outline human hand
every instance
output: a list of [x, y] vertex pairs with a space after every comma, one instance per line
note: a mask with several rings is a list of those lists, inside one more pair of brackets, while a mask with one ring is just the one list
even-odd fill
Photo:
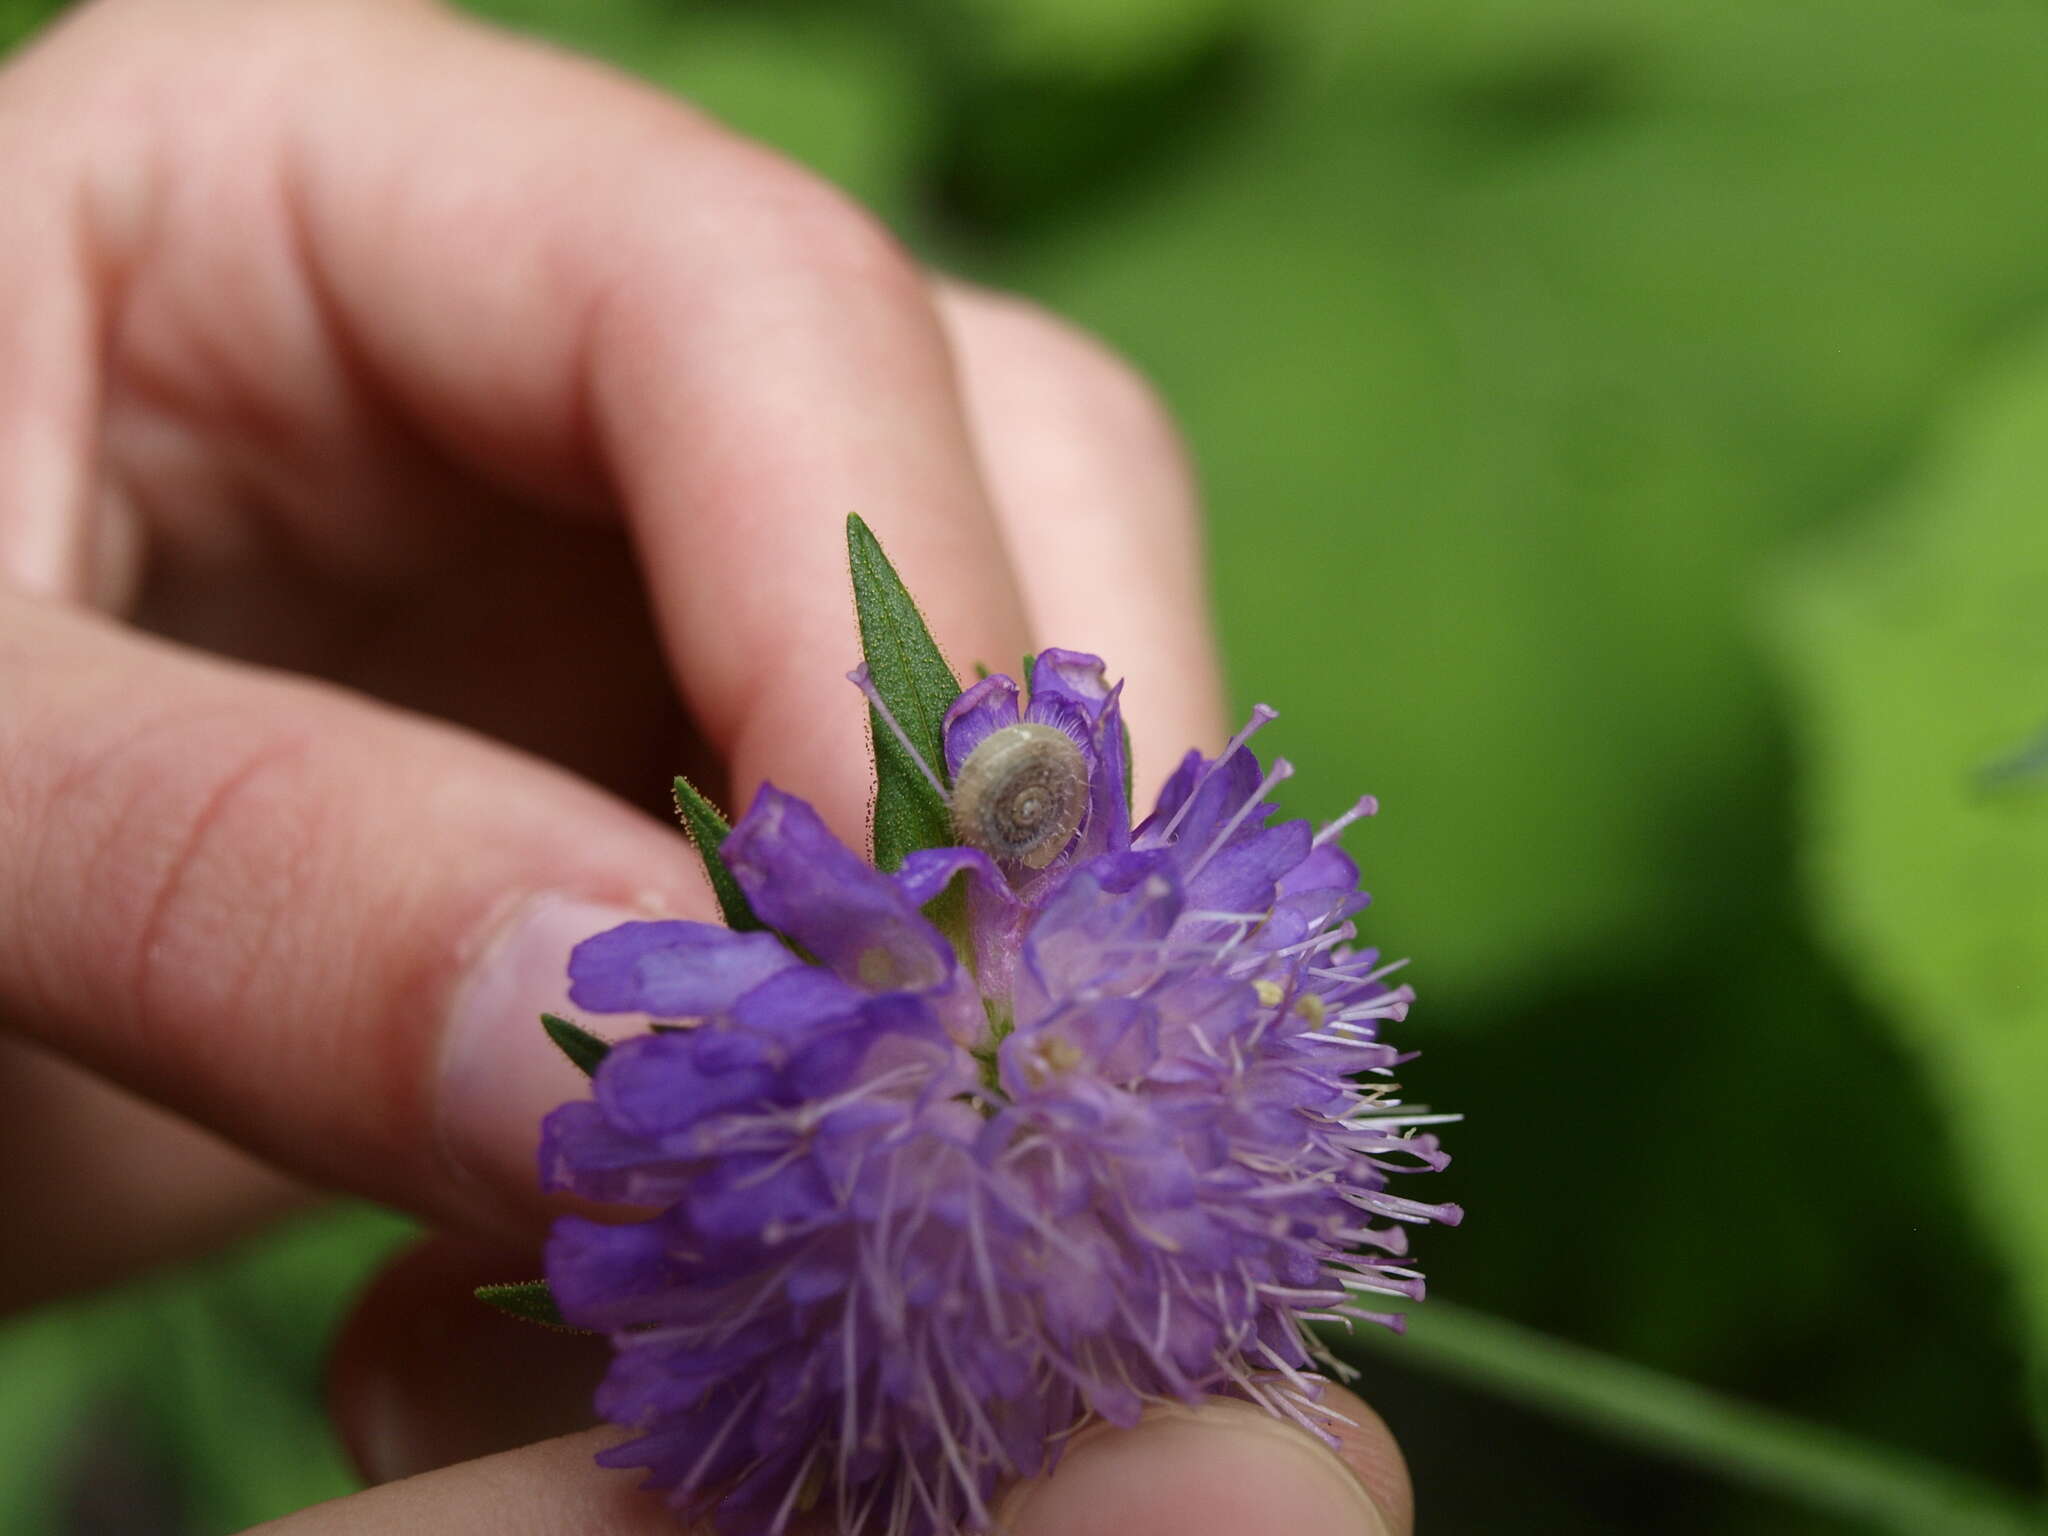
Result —
[[[1093, 648], [1124, 675], [1141, 779], [1156, 780], [1179, 748], [1221, 736], [1187, 471], [1151, 395], [1091, 343], [1018, 303], [934, 281], [836, 193], [688, 109], [598, 69], [402, 0], [199, 0], [176, 7], [115, 1], [79, 13], [0, 75], [0, 772], [0, 1106], [12, 1146], [0, 1218], [40, 1236], [1, 1283], [15, 1306], [189, 1252], [268, 1218], [310, 1184], [399, 1205], [452, 1232], [380, 1287], [342, 1353], [337, 1396], [350, 1437], [385, 1477], [499, 1449], [532, 1426], [496, 1387], [464, 1396], [435, 1358], [392, 1354], [430, 1318], [440, 1351], [548, 1372], [554, 1335], [505, 1339], [459, 1287], [417, 1281], [530, 1250], [547, 1217], [531, 1165], [538, 1116], [578, 1086], [535, 1029], [574, 940], [640, 913], [714, 915], [695, 861], [669, 828], [625, 803], [696, 764], [738, 805], [769, 775], [857, 837], [867, 797], [864, 707], [839, 677], [858, 652], [842, 577], [841, 517], [859, 507], [877, 527], [955, 661], [1005, 665], [1039, 641]], [[1338, 1464], [1306, 1440], [1228, 1408], [1091, 1443], [1031, 1503], [1017, 1529], [1249, 1530], [1320, 1485], [1289, 1470]], [[552, 1442], [296, 1516], [307, 1528], [566, 1529], [667, 1519], [573, 1442]], [[1405, 1529], [1398, 1455], [1375, 1427], [1346, 1453]]]

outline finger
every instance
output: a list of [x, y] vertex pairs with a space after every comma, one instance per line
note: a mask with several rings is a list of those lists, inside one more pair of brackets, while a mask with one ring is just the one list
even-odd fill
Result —
[[641, 1492], [630, 1477], [598, 1468], [592, 1459], [602, 1446], [618, 1438], [618, 1431], [604, 1430], [575, 1435], [466, 1463], [323, 1504], [253, 1529], [249, 1536], [389, 1536], [395, 1533], [432, 1532], [439, 1536], [575, 1536], [601, 1532], [608, 1536], [690, 1536], [659, 1499]]
[[[15, 68], [0, 99], [0, 169], [10, 190], [0, 205], [0, 580], [42, 595], [78, 595], [87, 583], [83, 544], [91, 523], [93, 490], [87, 452], [99, 406], [93, 363], [101, 341], [77, 199], [82, 170], [76, 135], [37, 132], [34, 125], [76, 110], [45, 72]], [[9, 146], [33, 144], [34, 153], [12, 151]]]
[[610, 1354], [605, 1341], [594, 1335], [545, 1328], [506, 1316], [474, 1298], [480, 1285], [535, 1279], [541, 1273], [539, 1253], [441, 1236], [418, 1243], [386, 1267], [359, 1299], [337, 1341], [329, 1367], [328, 1406], [342, 1444], [367, 1483], [393, 1481], [595, 1426], [592, 1399]]
[[1122, 706], [1131, 727], [1138, 785], [1149, 792], [1192, 745], [1214, 749], [1224, 734], [1222, 687], [1210, 616], [1195, 485], [1187, 456], [1159, 399], [1138, 374], [1096, 341], [1020, 299], [948, 282], [940, 293], [978, 449], [1034, 633], [1042, 643], [1097, 652], [1127, 684]]
[[[350, 392], [356, 376], [436, 451], [493, 484], [576, 508], [619, 503], [639, 544], [671, 658], [695, 718], [732, 765], [741, 799], [762, 776], [815, 800], [842, 831], [858, 831], [866, 813], [865, 707], [841, 678], [857, 653], [844, 569], [843, 516], [862, 510], [897, 560], [956, 664], [1007, 658], [1031, 643], [968, 437], [949, 350], [924, 277], [884, 230], [812, 177], [621, 77], [422, 8], [227, 7], [225, 29], [166, 23], [147, 6], [88, 15], [50, 68], [105, 73], [108, 50], [147, 60], [148, 87], [208, 109], [115, 115], [87, 158], [107, 268], [132, 273], [123, 332], [153, 375], [182, 378], [187, 409], [262, 464], [261, 493], [287, 502], [307, 496], [274, 461], [282, 443], [315, 475], [295, 532], [360, 565], [361, 526], [318, 517], [317, 493], [354, 469], [349, 444], [369, 410]], [[137, 166], [177, 165], [178, 176], [152, 183]]]
[[[0, 1314], [121, 1280], [150, 1267], [198, 1257], [309, 1201], [309, 1192], [202, 1129], [42, 1050], [0, 1039], [0, 1170], [0, 1231], [35, 1234], [35, 1241], [11, 1244], [9, 1262], [0, 1268]], [[62, 1179], [32, 1171], [62, 1168]], [[80, 1203], [79, 1190], [91, 1190], [90, 1202]]]
[[1412, 1528], [1412, 1500], [1400, 1455], [1380, 1419], [1350, 1394], [1331, 1387], [1327, 1405], [1356, 1422], [1342, 1428], [1338, 1451], [1247, 1403], [1214, 1398], [1197, 1410], [1171, 1406], [1152, 1411], [1132, 1430], [1096, 1427], [1079, 1435], [1049, 1477], [1014, 1489], [997, 1516], [1009, 1536], [1265, 1536], [1272, 1532], [1314, 1532], [1321, 1536], [1407, 1536]]
[[305, 1177], [465, 1226], [532, 1232], [542, 1216], [532, 1155], [539, 1115], [581, 1091], [581, 1080], [541, 1038], [535, 1013], [564, 1007], [566, 952], [582, 937], [647, 911], [708, 917], [713, 904], [682, 838], [568, 775], [479, 739], [312, 685], [294, 683], [133, 636], [89, 614], [0, 593], [0, 849], [0, 1015], [42, 1042]]

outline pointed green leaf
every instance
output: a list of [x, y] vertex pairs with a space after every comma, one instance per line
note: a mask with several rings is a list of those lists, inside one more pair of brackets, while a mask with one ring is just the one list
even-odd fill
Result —
[[[849, 560], [864, 657], [873, 685], [909, 744], [935, 775], [944, 775], [943, 717], [961, 689], [916, 606], [872, 532], [856, 514], [847, 523]], [[944, 799], [877, 711], [870, 710], [877, 774], [874, 826], [875, 861], [882, 869], [895, 869], [911, 851], [951, 843], [950, 819]]]
[[546, 1280], [534, 1281], [486, 1285], [476, 1288], [474, 1294], [478, 1300], [510, 1316], [566, 1332], [591, 1332], [565, 1323]]
[[763, 926], [753, 912], [746, 896], [722, 858], [720, 850], [731, 827], [715, 806], [681, 775], [674, 779], [674, 800], [681, 821], [701, 857], [726, 925], [735, 931], [758, 930]]
[[540, 1019], [549, 1038], [578, 1069], [588, 1076], [594, 1073], [611, 1048], [609, 1043], [568, 1020], [552, 1014], [543, 1013]]

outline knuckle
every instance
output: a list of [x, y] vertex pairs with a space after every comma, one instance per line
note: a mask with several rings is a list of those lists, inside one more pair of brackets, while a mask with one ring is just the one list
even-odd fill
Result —
[[316, 873], [320, 797], [311, 781], [312, 740], [289, 722], [238, 712], [211, 717], [185, 717], [127, 736], [72, 775], [52, 809], [96, 830], [81, 907], [97, 916], [110, 950], [103, 963], [119, 988], [120, 1013], [139, 1031], [236, 1013], [281, 936], [280, 920]]
[[740, 259], [784, 270], [798, 269], [876, 298], [907, 298], [929, 306], [929, 288], [921, 268], [881, 220], [826, 181], [766, 151], [747, 145], [737, 159], [731, 207], [735, 236], [732, 249]]

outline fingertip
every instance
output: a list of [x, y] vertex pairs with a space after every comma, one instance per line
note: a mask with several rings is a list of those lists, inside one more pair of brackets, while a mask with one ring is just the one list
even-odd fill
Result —
[[1131, 1430], [1100, 1426], [1077, 1437], [1052, 1474], [1011, 1490], [996, 1519], [1006, 1536], [1261, 1536], [1274, 1531], [1313, 1531], [1322, 1536], [1405, 1536], [1409, 1529], [1406, 1477], [1397, 1450], [1377, 1417], [1347, 1393], [1332, 1393], [1331, 1407], [1354, 1422], [1332, 1426], [1343, 1431], [1336, 1449], [1247, 1402], [1213, 1398], [1195, 1409], [1172, 1404], [1152, 1410]]
[[1388, 1514], [1391, 1536], [1407, 1536], [1413, 1526], [1413, 1490], [1406, 1462], [1394, 1435], [1375, 1409], [1346, 1388], [1330, 1385], [1326, 1390], [1322, 1405], [1334, 1415], [1328, 1426], [1337, 1440], [1336, 1455], [1360, 1481], [1378, 1508]]

